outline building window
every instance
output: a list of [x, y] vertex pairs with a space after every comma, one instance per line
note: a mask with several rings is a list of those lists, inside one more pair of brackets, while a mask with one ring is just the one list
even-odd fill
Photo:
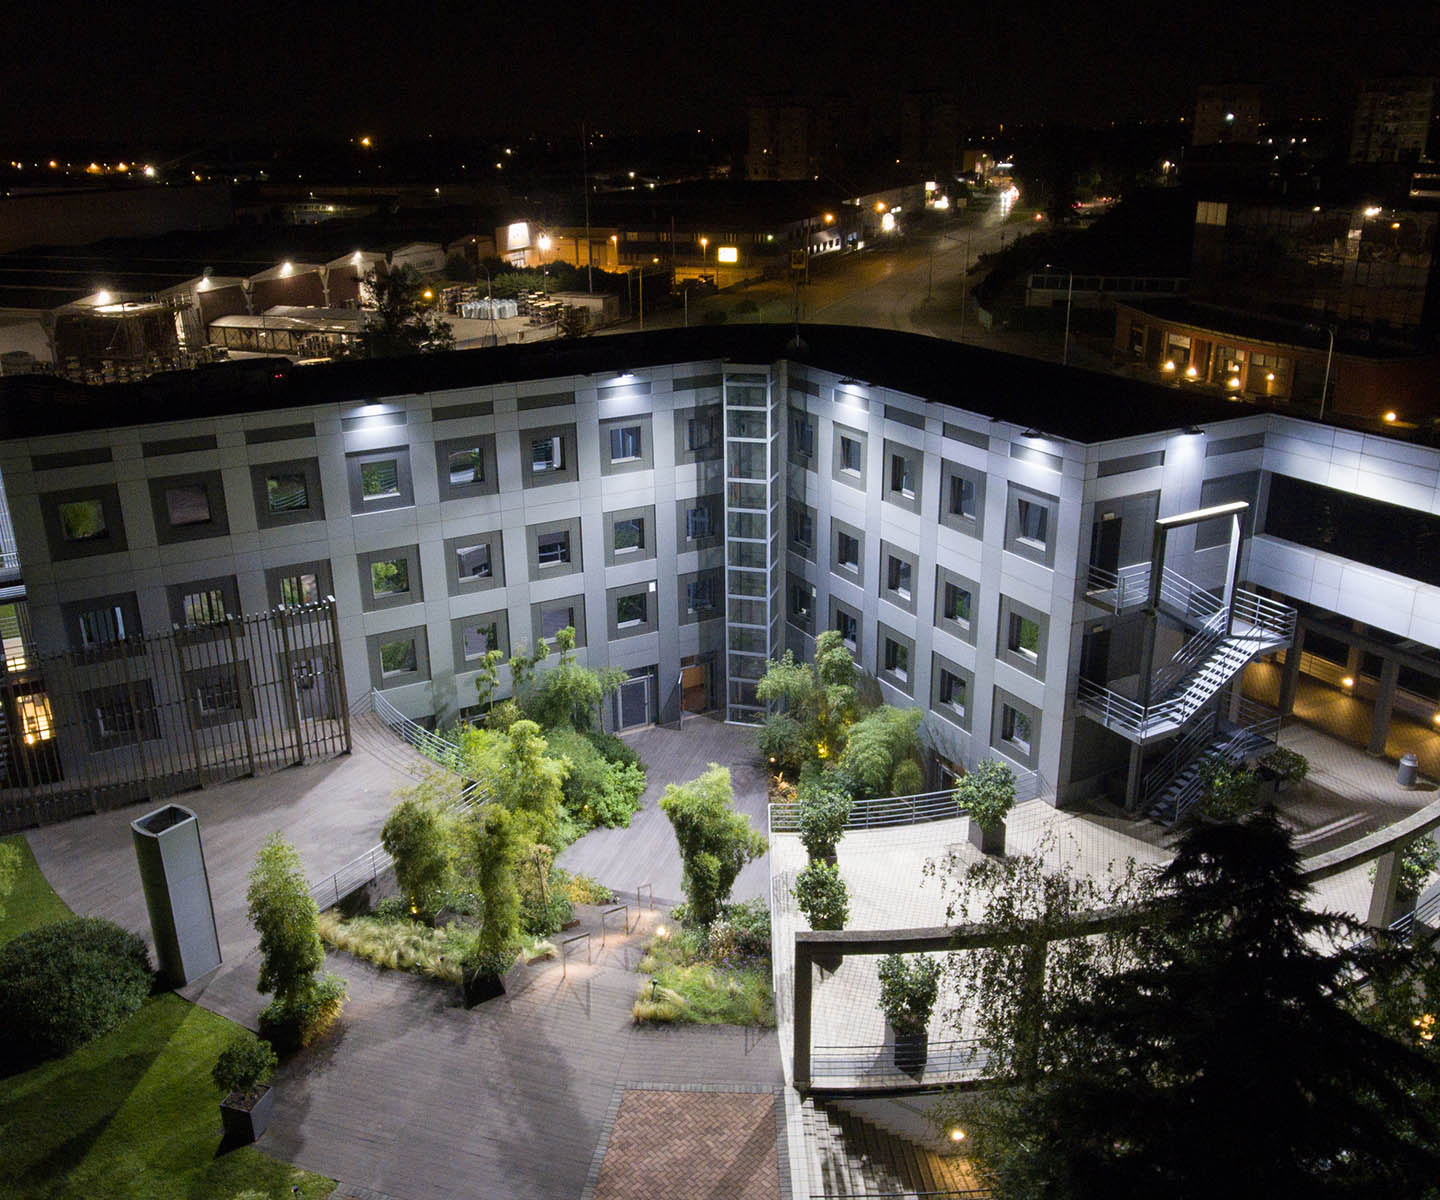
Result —
[[794, 453], [808, 457], [813, 457], [815, 450], [815, 427], [812, 419], [806, 415], [792, 414], [790, 430], [791, 434], [791, 448]]
[[837, 537], [837, 551], [836, 560], [838, 566], [848, 570], [856, 571], [860, 570], [860, 540], [843, 532], [838, 532]]
[[22, 737], [26, 745], [34, 745], [38, 742], [50, 740], [54, 736], [52, 711], [48, 697], [44, 692], [34, 692], [17, 697], [17, 709]]
[[908, 648], [888, 637], [885, 641], [884, 656], [884, 670], [902, 681], [908, 682], [910, 665]]
[[408, 637], [391, 640], [381, 640], [379, 648], [381, 671], [382, 677], [391, 677], [402, 674], [417, 672], [418, 666], [415, 639]]
[[616, 618], [618, 627], [625, 628], [643, 624], [647, 619], [647, 593], [633, 593], [618, 597], [616, 603]]
[[814, 519], [810, 512], [804, 508], [792, 507], [790, 514], [790, 526], [791, 542], [808, 550], [813, 549], [815, 537], [814, 530]]
[[67, 542], [89, 542], [105, 539], [108, 535], [103, 502], [98, 499], [83, 499], [59, 503], [58, 510], [61, 532]]
[[108, 606], [85, 611], [78, 614], [78, 621], [81, 645], [85, 648], [91, 648], [122, 640], [127, 636], [123, 610], [119, 605]]
[[81, 702], [82, 711], [86, 713], [91, 751], [99, 751], [156, 737], [158, 732], [154, 713], [153, 694], [149, 680], [139, 679], [133, 684], [95, 689], [85, 693]]
[[965, 715], [967, 704], [967, 685], [965, 680], [942, 667], [940, 671], [939, 698], [941, 703], [950, 707], [961, 716]]
[[812, 616], [815, 598], [815, 588], [806, 581], [791, 582], [790, 592], [789, 616], [793, 622], [804, 625], [808, 624]]
[[562, 436], [550, 436], [531, 440], [531, 470], [536, 473], [559, 471], [564, 470], [564, 445]]
[[642, 550], [645, 545], [643, 517], [615, 521], [613, 527], [613, 547], [616, 554], [623, 554]]
[[686, 589], [686, 604], [688, 613], [701, 613], [711, 611], [714, 607], [714, 582], [712, 578], [704, 577], [688, 582]]
[[372, 560], [370, 564], [370, 575], [372, 596], [378, 600], [405, 594], [410, 591], [408, 559], [404, 558]]
[[1017, 501], [1017, 535], [1019, 539], [1038, 549], [1045, 550], [1048, 540], [1048, 509], [1044, 504], [1022, 498]]
[[320, 601], [320, 586], [317, 574], [306, 572], [280, 577], [279, 584], [280, 602], [285, 605], [292, 606], [316, 603]]
[[858, 647], [858, 618], [851, 613], [837, 607], [834, 614], [833, 628], [841, 635], [843, 641], [850, 647], [853, 653]]
[[303, 472], [285, 472], [266, 473], [264, 483], [267, 512], [272, 515], [281, 515], [308, 510], [310, 503], [306, 477]]
[[211, 625], [221, 623], [227, 619], [224, 592], [222, 588], [215, 587], [181, 593], [181, 608], [184, 624], [189, 627]]
[[378, 501], [396, 498], [401, 496], [398, 459], [388, 458], [364, 462], [360, 466], [361, 497], [365, 502]]
[[688, 509], [686, 515], [686, 532], [688, 540], [697, 540], [711, 536], [711, 515], [708, 507], [702, 506]]
[[713, 416], [689, 417], [686, 422], [685, 447], [689, 452], [701, 452], [710, 449], [716, 442], [716, 428]]
[[498, 623], [493, 621], [476, 624], [466, 624], [462, 631], [462, 652], [464, 659], [468, 661], [481, 658], [490, 650], [499, 648]]
[[1011, 613], [1009, 623], [1008, 648], [1033, 663], [1038, 659], [1040, 635], [1040, 627], [1038, 623], [1016, 613]]
[[910, 563], [891, 555], [888, 559], [887, 572], [887, 586], [888, 590], [895, 593], [902, 599], [908, 602], [911, 598], [912, 567]]
[[452, 449], [448, 454], [448, 480], [450, 485], [456, 487], [485, 482], [484, 453], [480, 445], [468, 448]]
[[913, 462], [909, 457], [899, 454], [891, 454], [891, 490], [898, 493], [906, 499], [914, 499], [915, 495]]
[[610, 458], [612, 463], [636, 461], [642, 456], [642, 427], [638, 425], [614, 427], [610, 429]]
[[562, 629], [574, 627], [574, 608], [568, 605], [556, 605], [552, 606], [541, 606], [539, 617], [540, 636], [547, 639], [555, 637]]
[[491, 548], [488, 542], [477, 545], [467, 546], [457, 546], [455, 550], [457, 575], [460, 580], [479, 578], [486, 579], [492, 578]]
[[173, 527], [191, 526], [210, 523], [211, 509], [206, 489], [203, 484], [185, 484], [164, 488], [164, 505], [169, 524]]
[[857, 475], [861, 474], [863, 465], [861, 444], [858, 440], [841, 435], [839, 439], [839, 450], [840, 470]]
[[542, 566], [558, 565], [570, 562], [570, 540], [568, 531], [556, 531], [537, 535], [537, 563]]
[[942, 612], [944, 618], [967, 625], [971, 622], [972, 596], [970, 591], [955, 584], [947, 582], [944, 586]]
[[1032, 721], [1030, 716], [1005, 703], [1002, 708], [1001, 733], [1002, 741], [1017, 749], [1022, 756], [1028, 756], [1031, 750], [1032, 732]]
[[951, 515], [970, 520], [976, 520], [976, 488], [973, 480], [960, 474], [951, 475], [948, 502], [948, 510]]

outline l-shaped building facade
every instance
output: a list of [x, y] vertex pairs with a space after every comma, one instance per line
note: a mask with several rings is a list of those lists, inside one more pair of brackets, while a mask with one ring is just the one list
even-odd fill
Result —
[[[410, 718], [444, 722], [475, 708], [479, 660], [574, 626], [584, 661], [623, 668], [631, 678], [605, 713], [620, 728], [711, 709], [740, 722], [764, 717], [753, 687], [768, 657], [811, 650], [817, 631], [839, 629], [889, 702], [924, 707], [934, 781], [988, 756], [1009, 760], [1034, 794], [1065, 802], [1105, 790], [1135, 805], [1162, 800], [1180, 761], [1265, 724], [1239, 695], [1246, 664], [1291, 649], [1282, 705], [1294, 697], [1296, 611], [1317, 640], [1354, 630], [1381, 665], [1373, 682], [1377, 722], [1401, 702], [1421, 710], [1438, 695], [1401, 682], [1440, 678], [1440, 452], [1390, 434], [1344, 429], [1165, 388], [909, 335], [849, 328], [752, 326], [625, 335], [571, 343], [298, 368], [197, 371], [99, 391], [35, 377], [4, 382], [0, 466], [18, 548], [34, 646], [81, 663], [119, 641], [171, 631], [190, 637], [233, 616], [334, 599], [332, 710], [376, 692]], [[46, 710], [46, 737], [70, 730], [57, 755], [65, 778], [83, 778], [87, 758], [132, 741], [185, 734], [133, 710], [180, 688], [172, 713], [202, 713], [207, 724], [254, 719], [215, 679], [248, 668], [221, 654], [216, 665], [116, 691], [70, 687], [71, 721]], [[35, 732], [8, 699], [11, 763]]]

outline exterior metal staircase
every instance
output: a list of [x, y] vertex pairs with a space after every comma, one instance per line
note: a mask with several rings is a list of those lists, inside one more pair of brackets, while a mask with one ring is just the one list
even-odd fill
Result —
[[1150, 817], [1170, 827], [1178, 823], [1202, 794], [1205, 773], [1212, 764], [1238, 764], [1276, 743], [1280, 722], [1279, 713], [1248, 701], [1241, 701], [1234, 722], [1223, 720], [1214, 709], [1196, 722], [1165, 756], [1146, 773], [1142, 785], [1142, 805], [1147, 806]]
[[[848, 1112], [835, 1104], [805, 1099], [801, 1108], [812, 1183], [808, 1200], [872, 1197], [904, 1198], [985, 1197], [991, 1193], [979, 1187], [964, 1157], [942, 1156], [908, 1138], [882, 1128]], [[805, 1194], [797, 1191], [797, 1200]]]
[[[1166, 568], [1160, 592], [1160, 609], [1196, 630], [1167, 665], [1155, 673], [1151, 689], [1152, 701], [1146, 706], [1090, 679], [1080, 679], [1076, 698], [1088, 716], [1141, 746], [1172, 735], [1183, 729], [1254, 658], [1293, 643], [1296, 611], [1248, 591], [1237, 589], [1229, 607], [1213, 593], [1201, 588]], [[1120, 579], [1131, 579], [1128, 592], [1120, 583], [1108, 588], [1087, 588], [1088, 597], [1107, 606], [1131, 605], [1139, 590], [1133, 582], [1136, 568], [1126, 568]], [[1115, 578], [1111, 573], [1101, 573], [1091, 584]]]

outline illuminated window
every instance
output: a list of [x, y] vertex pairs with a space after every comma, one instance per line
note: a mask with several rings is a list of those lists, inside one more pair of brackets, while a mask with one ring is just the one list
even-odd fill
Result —
[[78, 542], [97, 540], [108, 536], [102, 500], [94, 499], [80, 500], [58, 504], [58, 509], [62, 534], [67, 541]]
[[26, 745], [32, 745], [53, 738], [53, 724], [50, 703], [45, 693], [32, 693], [17, 698], [17, 705], [23, 739]]

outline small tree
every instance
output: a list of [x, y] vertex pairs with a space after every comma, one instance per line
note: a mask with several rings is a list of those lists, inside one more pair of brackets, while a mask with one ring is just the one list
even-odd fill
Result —
[[1015, 803], [1016, 791], [1016, 777], [1009, 766], [994, 759], [986, 759], [959, 779], [954, 790], [954, 800], [958, 808], [984, 829], [995, 829], [1001, 826]]
[[767, 717], [758, 731], [757, 740], [760, 751], [770, 768], [777, 773], [798, 773], [813, 756], [815, 748], [799, 723], [787, 713], [776, 713]]
[[882, 957], [877, 969], [880, 985], [880, 1007], [892, 1027], [899, 1033], [913, 1034], [926, 1032], [937, 997], [942, 968], [938, 959], [914, 955], [909, 963], [900, 953]]
[[513, 962], [519, 927], [520, 899], [515, 877], [520, 844], [511, 814], [497, 804], [485, 804], [468, 825], [468, 857], [476, 888], [483, 901], [484, 915], [476, 946], [476, 957], [472, 966], [487, 973], [502, 974]]
[[263, 842], [249, 876], [247, 895], [249, 919], [259, 935], [260, 965], [258, 991], [274, 994], [277, 1002], [285, 1003], [306, 998], [315, 985], [314, 972], [324, 963], [324, 948], [318, 930], [318, 908], [309, 891], [299, 853], [277, 832]]
[[400, 356], [454, 349], [454, 338], [451, 328], [437, 309], [422, 299], [423, 285], [419, 276], [412, 268], [406, 266], [387, 274], [368, 273], [361, 291], [373, 300], [374, 308], [356, 340], [346, 352], [350, 356], [369, 358]]
[[849, 917], [848, 891], [836, 867], [818, 859], [812, 861], [798, 873], [792, 894], [814, 930], [843, 930]]
[[601, 701], [616, 690], [627, 676], [620, 668], [591, 669], [576, 663], [574, 653], [576, 633], [573, 627], [566, 627], [556, 634], [556, 643], [559, 653], [556, 665], [542, 675], [526, 705], [527, 711], [544, 728], [568, 727], [583, 732], [596, 726]]
[[1208, 765], [1203, 774], [1203, 791], [1200, 802], [1202, 814], [1214, 820], [1234, 820], [1247, 814], [1255, 808], [1259, 792], [1259, 779], [1253, 771], [1222, 761]]
[[503, 651], [490, 648], [476, 666], [477, 673], [475, 681], [478, 705], [488, 713], [492, 706], [495, 692], [499, 685], [499, 667], [505, 658]]
[[553, 845], [557, 834], [568, 768], [564, 760], [547, 755], [548, 742], [534, 721], [520, 718], [502, 732], [486, 730], [467, 730], [461, 740], [461, 765], [464, 774], [477, 780], [493, 799], [509, 811], [519, 823], [520, 836]]
[[843, 835], [852, 809], [852, 799], [843, 791], [821, 788], [804, 788], [800, 791], [798, 820], [800, 837], [811, 860], [833, 858], [837, 844]]
[[269, 1044], [244, 1031], [236, 1035], [221, 1052], [212, 1070], [212, 1078], [223, 1097], [238, 1093], [248, 1100], [268, 1082], [278, 1064], [275, 1052]]
[[687, 784], [668, 784], [659, 805], [670, 820], [676, 836], [683, 864], [683, 884], [692, 920], [708, 927], [727, 900], [742, 866], [766, 852], [766, 839], [751, 827], [748, 817], [733, 810], [730, 770], [713, 762], [705, 773]]
[[446, 815], [424, 795], [410, 794], [392, 809], [382, 829], [381, 843], [393, 861], [400, 892], [416, 915], [430, 919], [441, 904], [451, 878], [450, 832]]
[[787, 716], [797, 724], [802, 732], [807, 756], [823, 758], [837, 756], [846, 744], [847, 732], [856, 715], [857, 701], [857, 671], [852, 654], [837, 631], [828, 630], [817, 636], [814, 663], [799, 662], [789, 650], [780, 660], [772, 660], [757, 686], [757, 696], [766, 703], [782, 702]]

